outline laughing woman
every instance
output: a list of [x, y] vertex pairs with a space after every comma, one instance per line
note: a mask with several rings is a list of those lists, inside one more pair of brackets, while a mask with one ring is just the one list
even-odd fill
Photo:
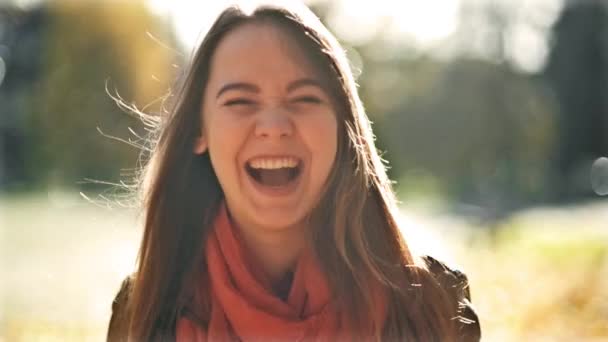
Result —
[[266, 6], [247, 12], [231, 6], [218, 17], [195, 54], [169, 115], [160, 120], [154, 147], [142, 181], [145, 226], [136, 273], [125, 280], [115, 300], [108, 333], [108, 341], [357, 341], [479, 341], [481, 328], [470, 303], [466, 276], [431, 258], [412, 255], [395, 219], [397, 208], [386, 170], [375, 148], [370, 124], [360, 101], [346, 57], [334, 37], [307, 8]]

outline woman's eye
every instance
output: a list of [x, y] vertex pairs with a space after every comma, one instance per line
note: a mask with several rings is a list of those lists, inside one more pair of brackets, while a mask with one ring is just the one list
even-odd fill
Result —
[[232, 99], [234, 100], [229, 100], [224, 103], [224, 106], [230, 106], [247, 105], [251, 105], [255, 104], [255, 102], [251, 100], [247, 99]]
[[293, 102], [300, 103], [307, 103], [318, 104], [322, 102], [322, 101], [319, 97], [313, 96], [302, 96], [294, 99]]

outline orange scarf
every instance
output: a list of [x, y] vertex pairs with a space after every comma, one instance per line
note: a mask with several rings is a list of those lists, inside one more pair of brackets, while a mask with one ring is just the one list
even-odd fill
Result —
[[[299, 258], [293, 276], [291, 287], [285, 301], [273, 294], [269, 281], [256, 278], [253, 273], [256, 269], [239, 239], [224, 206], [220, 211], [206, 245], [206, 259], [209, 284], [199, 284], [197, 296], [206, 296], [210, 292], [211, 313], [208, 326], [204, 327], [183, 316], [177, 321], [176, 334], [177, 341], [304, 341], [342, 341], [363, 340], [365, 335], [371, 336], [375, 330], [373, 322], [356, 328], [356, 334], [349, 315], [345, 312], [338, 311], [333, 302], [329, 287], [316, 259], [309, 251]], [[383, 323], [386, 315], [386, 301], [383, 296], [374, 296], [378, 298], [375, 316]]]

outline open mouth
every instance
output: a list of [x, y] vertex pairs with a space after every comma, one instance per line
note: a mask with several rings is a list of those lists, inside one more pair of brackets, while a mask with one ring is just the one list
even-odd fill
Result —
[[295, 182], [301, 173], [302, 163], [298, 158], [292, 157], [282, 157], [278, 158], [275, 157], [271, 158], [255, 158], [247, 162], [245, 168], [247, 172], [254, 181], [261, 185], [276, 188], [285, 187]]

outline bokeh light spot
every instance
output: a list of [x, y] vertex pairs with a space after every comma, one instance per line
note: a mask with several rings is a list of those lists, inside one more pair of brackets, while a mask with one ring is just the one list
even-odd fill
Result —
[[4, 77], [6, 73], [6, 65], [2, 57], [0, 57], [0, 86], [2, 85], [4, 78]]
[[592, 188], [597, 195], [603, 196], [608, 195], [608, 158], [604, 157], [600, 157], [592, 164], [590, 176], [591, 180], [591, 184]]

